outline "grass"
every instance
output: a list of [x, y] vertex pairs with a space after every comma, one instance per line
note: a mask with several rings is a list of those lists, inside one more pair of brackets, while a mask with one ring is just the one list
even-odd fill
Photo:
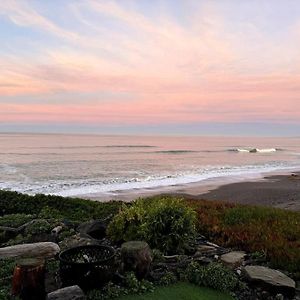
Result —
[[170, 300], [168, 299], [177, 300], [220, 300], [218, 299], [227, 300], [231, 300], [233, 299], [230, 295], [207, 288], [203, 287], [199, 287], [195, 285], [187, 283], [180, 283], [165, 287], [160, 287], [156, 289], [153, 293], [149, 293], [141, 295], [128, 295], [117, 299], [120, 300]]
[[197, 212], [198, 226], [198, 231], [207, 236], [215, 242], [224, 246], [240, 249], [250, 252], [257, 252], [264, 253], [274, 268], [280, 268], [294, 272], [300, 272], [300, 212], [294, 212], [270, 207], [250, 206], [221, 202], [200, 200], [189, 200], [188, 204], [192, 206]]

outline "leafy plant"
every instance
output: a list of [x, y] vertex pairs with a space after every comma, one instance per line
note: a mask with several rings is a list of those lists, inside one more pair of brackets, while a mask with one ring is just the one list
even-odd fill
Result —
[[207, 266], [202, 266], [195, 262], [193, 262], [188, 266], [187, 273], [187, 277], [190, 282], [198, 285], [203, 286], [210, 287], [223, 292], [230, 292], [235, 290], [237, 286], [239, 281], [236, 275], [232, 271], [221, 264], [217, 263], [212, 263]]
[[34, 218], [32, 215], [28, 214], [23, 214], [17, 213], [19, 214], [10, 214], [0, 217], [0, 226], [4, 226], [16, 228], [30, 221]]
[[195, 234], [195, 226], [196, 216], [194, 211], [184, 203], [182, 199], [167, 197], [156, 197], [151, 199], [139, 199], [133, 202], [131, 206], [123, 206], [119, 213], [113, 219], [109, 225], [108, 230], [109, 236], [115, 241], [144, 240], [148, 242], [152, 248], [156, 248], [166, 253], [171, 253], [182, 252], [189, 239]]
[[25, 230], [25, 234], [28, 235], [35, 235], [44, 233], [48, 233], [50, 232], [52, 228], [50, 224], [45, 220], [41, 219], [42, 220], [37, 220], [33, 223], [27, 226]]
[[142, 294], [148, 292], [153, 292], [154, 288], [152, 283], [146, 280], [138, 281], [133, 272], [131, 272], [126, 274], [123, 285], [122, 286], [114, 284], [115, 283], [110, 282], [104, 286], [102, 290], [93, 290], [89, 292], [87, 296], [88, 300], [97, 300], [117, 298], [124, 295], [135, 294]]
[[165, 274], [160, 278], [159, 283], [161, 285], [166, 286], [176, 283], [178, 281], [177, 278], [173, 272], [166, 272], [166, 274]]

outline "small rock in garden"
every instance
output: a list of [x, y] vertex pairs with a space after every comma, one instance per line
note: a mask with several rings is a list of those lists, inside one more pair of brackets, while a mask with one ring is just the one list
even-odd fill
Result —
[[79, 225], [78, 230], [82, 235], [87, 235], [92, 238], [97, 240], [101, 240], [106, 237], [106, 232], [107, 224], [102, 220], [92, 220], [85, 223], [81, 223], [83, 224]]
[[281, 294], [277, 294], [275, 297], [276, 300], [284, 300], [284, 296]]
[[246, 253], [242, 251], [233, 251], [222, 255], [220, 258], [221, 261], [226, 265], [231, 268], [235, 268], [242, 264], [243, 260], [246, 255]]
[[86, 237], [82, 237], [80, 234], [76, 234], [72, 236], [65, 239], [59, 243], [61, 250], [64, 250], [75, 247], [89, 245], [93, 245], [98, 244], [96, 241]]
[[72, 286], [60, 289], [55, 291], [48, 294], [46, 299], [49, 300], [85, 300], [86, 298], [86, 297], [80, 287], [76, 285]]
[[201, 245], [197, 247], [197, 249], [196, 253], [203, 255], [204, 254], [215, 254], [216, 252], [216, 248], [212, 246], [206, 245]]
[[281, 293], [288, 296], [294, 296], [295, 292], [295, 281], [281, 272], [277, 270], [272, 269], [262, 266], [245, 266], [244, 269], [245, 274], [249, 281], [257, 285], [260, 285], [266, 288], [269, 288], [270, 292], [275, 293]]

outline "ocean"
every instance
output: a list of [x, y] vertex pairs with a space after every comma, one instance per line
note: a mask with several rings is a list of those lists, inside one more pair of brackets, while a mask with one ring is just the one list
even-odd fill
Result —
[[153, 188], [198, 182], [209, 179], [237, 176], [243, 177], [282, 170], [300, 170], [300, 138], [213, 137], [116, 136], [61, 134], [0, 134], [0, 189], [16, 191], [29, 194], [41, 193], [68, 196], [77, 196], [96, 193], [113, 194], [117, 191], [122, 191], [134, 189]]

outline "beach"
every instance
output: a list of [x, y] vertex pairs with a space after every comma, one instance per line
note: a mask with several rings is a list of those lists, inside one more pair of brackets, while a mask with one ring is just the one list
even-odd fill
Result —
[[158, 195], [167, 195], [180, 196], [191, 199], [202, 199], [216, 201], [223, 201], [244, 204], [270, 206], [280, 208], [298, 211], [300, 210], [300, 172], [285, 172], [282, 174], [271, 174], [259, 177], [249, 177], [248, 180], [242, 179], [239, 182], [237, 177], [229, 178], [222, 178], [195, 183], [157, 188], [145, 189], [137, 189], [122, 191], [115, 191], [114, 193], [82, 195], [82, 198], [98, 201], [105, 201], [115, 200], [127, 202], [131, 201], [139, 197], [148, 197]]

